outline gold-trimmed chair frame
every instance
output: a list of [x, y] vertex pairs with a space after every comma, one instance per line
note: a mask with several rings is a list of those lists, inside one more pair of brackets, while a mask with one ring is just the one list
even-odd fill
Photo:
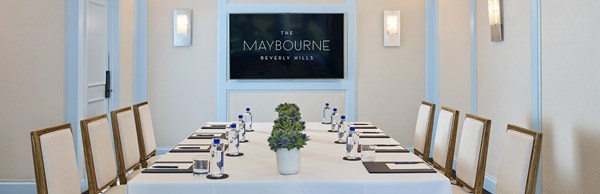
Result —
[[68, 129], [73, 137], [73, 134], [71, 124], [64, 124], [62, 125], [56, 126], [35, 131], [32, 131], [30, 134], [32, 146], [32, 151], [34, 162], [34, 168], [36, 183], [36, 189], [38, 194], [48, 194], [48, 189], [46, 179], [45, 168], [44, 164], [42, 151], [40, 137], [43, 135], [57, 131]]
[[445, 166], [446, 168], [443, 167], [439, 164], [433, 160], [432, 161], [433, 166], [443, 172], [446, 177], [451, 178], [452, 178], [452, 168], [455, 149], [458, 124], [460, 115], [460, 111], [459, 111], [455, 109], [444, 106], [441, 109], [445, 111], [451, 112], [453, 114], [452, 123], [451, 129], [450, 129], [448, 150], [446, 158]]
[[140, 153], [140, 162], [142, 166], [142, 168], [147, 168], [148, 164], [148, 160], [152, 157], [156, 155], [156, 150], [153, 150], [149, 153], [148, 154], [145, 145], [144, 136], [143, 131], [139, 109], [141, 106], [148, 105], [147, 101], [132, 105], [134, 106], [132, 106], [134, 114], [136, 128], [138, 136], [138, 141]]
[[530, 160], [526, 185], [525, 194], [535, 194], [536, 190], [537, 176], [539, 168], [539, 163], [540, 159], [542, 142], [543, 138], [543, 134], [529, 130], [525, 128], [510, 124], [507, 124], [507, 131], [511, 130], [517, 132], [534, 137], [533, 138], [533, 144], [531, 152]]
[[97, 185], [97, 179], [95, 171], [93, 155], [91, 145], [91, 140], [90, 138], [88, 124], [102, 119], [107, 119], [106, 113], [101, 115], [82, 120], [80, 122], [82, 134], [83, 146], [85, 158], [86, 167], [88, 183], [89, 193], [92, 194], [97, 194], [106, 189], [113, 186], [116, 186], [118, 178], [117, 176], [111, 181], [105, 185], [101, 186]]
[[486, 118], [471, 114], [466, 114], [466, 118], [470, 118], [481, 122], [484, 124], [480, 149], [476, 175], [475, 184], [473, 188], [467, 184], [457, 176], [455, 178], [458, 185], [462, 186], [468, 190], [475, 194], [483, 194], [483, 188], [485, 172], [489, 143], [490, 132], [491, 126], [491, 120]]
[[436, 105], [432, 103], [426, 101], [422, 101], [421, 104], [425, 105], [430, 107], [429, 119], [428, 120], [426, 136], [424, 149], [423, 151], [419, 151], [415, 146], [414, 150], [414, 154], [422, 157], [424, 161], [429, 162], [430, 157], [430, 153], [432, 136], [433, 127], [435, 112], [436, 108], [435, 110]]
[[[137, 163], [129, 167], [125, 166], [123, 149], [122, 148], [122, 144], [120, 136], [120, 129], [118, 124], [118, 120], [117, 116], [121, 113], [127, 111], [132, 110], [131, 106], [127, 106], [110, 112], [111, 116], [113, 133], [114, 142], [116, 151], [118, 171], [119, 180], [121, 184], [127, 184], [127, 172], [141, 168], [141, 163], [139, 158]], [[137, 139], [139, 139], [139, 134], [136, 133]]]

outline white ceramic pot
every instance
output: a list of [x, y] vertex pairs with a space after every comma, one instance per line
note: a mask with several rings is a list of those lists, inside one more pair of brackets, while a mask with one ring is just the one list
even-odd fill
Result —
[[278, 149], [276, 152], [277, 158], [277, 166], [280, 173], [280, 174], [285, 175], [291, 175], [296, 174], [299, 172], [300, 168], [300, 150], [296, 148], [297, 149], [293, 149], [289, 150], [286, 148], [282, 149]]

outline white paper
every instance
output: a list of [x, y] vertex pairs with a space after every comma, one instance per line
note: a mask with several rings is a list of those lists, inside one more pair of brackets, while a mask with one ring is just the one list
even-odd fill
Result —
[[[183, 150], [188, 149], [192, 149], [187, 147], [195, 147], [193, 148], [195, 149], [199, 149], [204, 150], [209, 148], [211, 147], [207, 145], [205, 146], [179, 146], [175, 149], [181, 149]], [[182, 147], [186, 147], [187, 148], [180, 148]]]
[[370, 122], [353, 122], [350, 124], [357, 125], [372, 125], [372, 123]]
[[399, 169], [403, 170], [414, 169], [431, 169], [431, 167], [430, 167], [424, 163], [408, 164], [400, 164], [390, 163], [386, 163], [389, 169], [394, 170]]
[[359, 136], [363, 137], [378, 136], [384, 136], [387, 134], [383, 133], [360, 133]]
[[155, 168], [155, 166], [175, 166], [179, 167], [176, 169], [187, 169], [191, 167], [192, 163], [154, 163], [151, 167], [151, 168], [156, 169], [172, 169], [170, 168]]
[[405, 149], [404, 147], [400, 146], [378, 146], [377, 145], [376, 150], [392, 150]]

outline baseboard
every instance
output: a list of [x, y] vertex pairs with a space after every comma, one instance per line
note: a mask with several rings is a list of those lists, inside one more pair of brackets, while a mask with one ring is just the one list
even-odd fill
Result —
[[35, 194], [37, 193], [36, 189], [36, 185], [35, 181], [7, 181], [1, 180], [0, 183], [0, 193], [5, 194]]

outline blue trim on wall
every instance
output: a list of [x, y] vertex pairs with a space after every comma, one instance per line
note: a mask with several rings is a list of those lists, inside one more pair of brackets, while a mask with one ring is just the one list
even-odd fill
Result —
[[134, 103], [142, 102], [147, 100], [148, 96], [147, 95], [147, 73], [147, 19], [148, 9], [147, 11], [148, 4], [148, 0], [135, 0], [134, 3], [134, 58]]
[[477, 0], [470, 0], [470, 61], [470, 102], [470, 112], [473, 114], [477, 114], [477, 15], [476, 10], [477, 4]]
[[425, 84], [425, 99], [432, 103], [438, 104], [439, 100], [438, 99], [439, 84], [438, 77], [439, 79], [438, 64], [439, 60], [438, 51], [438, 45], [439, 41], [438, 32], [438, 0], [425, 0], [425, 31], [426, 35], [425, 42], [425, 79], [426, 77]]
[[[533, 130], [538, 132], [542, 132], [542, 89], [541, 70], [542, 66], [541, 61], [541, 14], [540, 10], [541, 6], [541, 0], [531, 0], [531, 66], [531, 70], [532, 108], [532, 126]], [[542, 169], [540, 166], [538, 173], [538, 177], [536, 187], [536, 193], [542, 193]], [[541, 166], [542, 161], [541, 159], [539, 165]]]
[[7, 194], [35, 194], [37, 193], [36, 188], [36, 186], [35, 182], [28, 181], [26, 182], [20, 182], [22, 181], [16, 182], [12, 182], [8, 181], [10, 182], [0, 182], [0, 193]]
[[[432, 135], [432, 142], [435, 142], [435, 137], [437, 125], [438, 111], [441, 107], [439, 104], [439, 56], [438, 15], [438, 0], [426, 0], [425, 3], [425, 74], [425, 97], [426, 101], [433, 103], [437, 105], [434, 115], [434, 121]], [[430, 153], [433, 153], [433, 146], [431, 146]]]
[[[242, 4], [228, 3], [228, 0], [219, 0], [218, 5], [218, 53], [217, 82], [217, 120], [226, 122], [228, 113], [228, 93], [238, 91], [267, 91], [278, 92], [283, 90], [288, 91], [310, 92], [311, 91], [344, 91], [346, 94], [346, 114], [349, 120], [356, 120], [356, 11], [356, 0], [347, 0], [345, 4]], [[342, 80], [237, 80], [229, 80], [228, 77], [228, 13], [272, 13], [274, 12], [291, 13], [346, 13], [347, 34], [346, 45], [347, 53], [346, 78]]]

